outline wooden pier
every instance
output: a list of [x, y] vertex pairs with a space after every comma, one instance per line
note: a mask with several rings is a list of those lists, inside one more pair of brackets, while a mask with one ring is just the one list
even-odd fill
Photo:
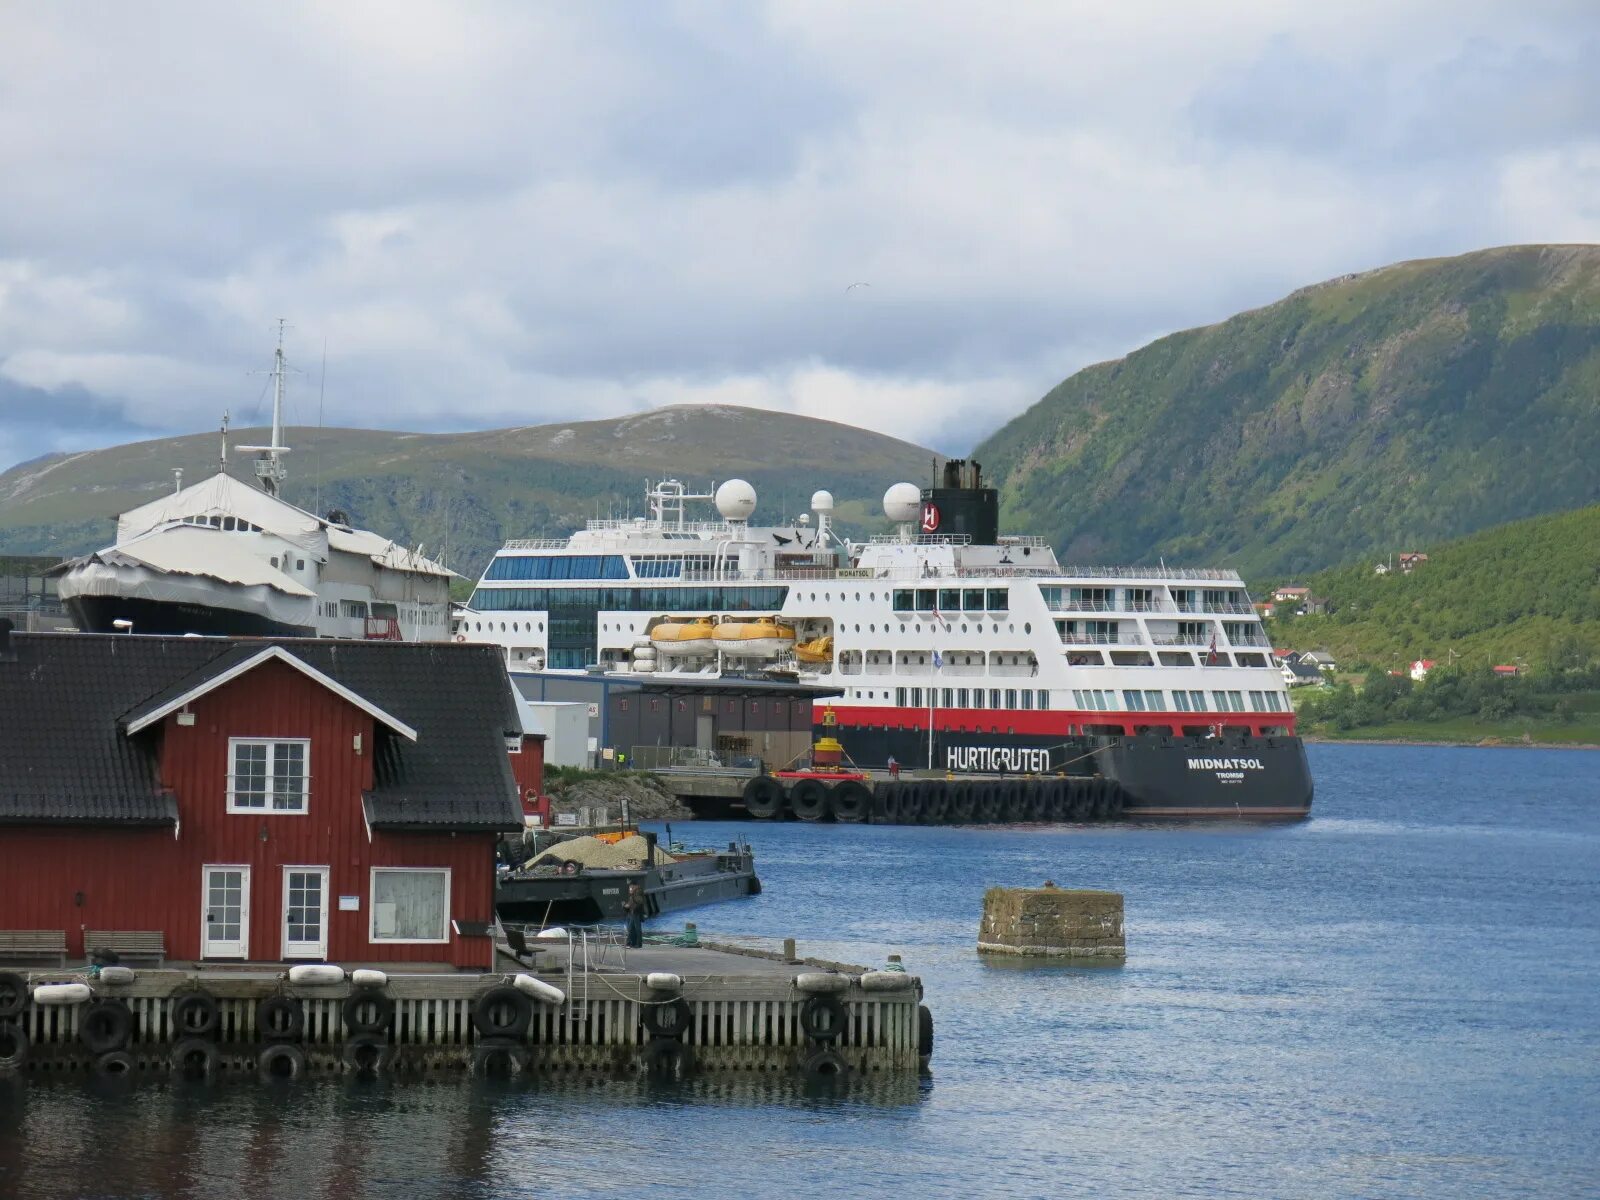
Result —
[[[811, 1079], [912, 1075], [927, 1065], [932, 1029], [917, 978], [701, 947], [653, 946], [620, 952], [625, 964], [578, 963], [570, 972], [546, 960], [535, 970], [502, 954], [503, 972], [374, 973], [320, 968], [330, 982], [293, 981], [285, 964], [114, 969], [95, 978], [87, 969], [31, 969], [0, 973], [0, 1072], [36, 1077], [90, 1071], [103, 1075], [161, 1072], [210, 1078], [378, 1073], [417, 1080], [452, 1075], [588, 1072], [678, 1078], [694, 1074], [761, 1073]], [[61, 984], [86, 984], [62, 1001]]]

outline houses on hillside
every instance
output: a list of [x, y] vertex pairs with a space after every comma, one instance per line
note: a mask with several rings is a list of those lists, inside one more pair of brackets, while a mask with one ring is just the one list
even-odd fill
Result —
[[[1288, 606], [1293, 613], [1300, 616], [1326, 614], [1329, 610], [1329, 603], [1326, 598], [1313, 595], [1310, 588], [1296, 585], [1287, 585], [1276, 589], [1271, 593], [1274, 604]], [[1273, 614], [1264, 612], [1265, 617]]]
[[1424, 659], [1419, 659], [1411, 662], [1409, 666], [1409, 674], [1411, 679], [1418, 682], [1423, 681], [1437, 664], [1434, 660]]
[[501, 834], [519, 830], [542, 789], [541, 738], [525, 736], [503, 662], [494, 647], [450, 644], [16, 633], [0, 619], [0, 877], [6, 881], [0, 925], [13, 930], [63, 931], [65, 953], [79, 957], [130, 932], [157, 936], [166, 956], [186, 960], [329, 960], [442, 964], [480, 971], [493, 965], [495, 846]]

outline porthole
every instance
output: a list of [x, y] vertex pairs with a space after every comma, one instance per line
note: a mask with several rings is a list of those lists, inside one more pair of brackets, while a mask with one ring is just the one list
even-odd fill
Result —
[[1024, 623], [1024, 630], [1025, 634], [1031, 634], [1031, 623]]

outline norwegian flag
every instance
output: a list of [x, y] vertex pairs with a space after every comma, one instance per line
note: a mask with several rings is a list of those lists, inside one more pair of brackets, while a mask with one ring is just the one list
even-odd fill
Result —
[[1217, 660], [1217, 654], [1216, 633], [1214, 628], [1211, 639], [1206, 664], [1208, 666], [1215, 665]]

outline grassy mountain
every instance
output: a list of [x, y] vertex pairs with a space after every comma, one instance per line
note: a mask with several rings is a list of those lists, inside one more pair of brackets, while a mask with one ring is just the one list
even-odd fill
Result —
[[1375, 574], [1375, 560], [1320, 573], [1300, 581], [1331, 602], [1329, 615], [1280, 618], [1272, 622], [1273, 645], [1303, 649], [1326, 647], [1346, 669], [1364, 664], [1389, 671], [1421, 657], [1471, 670], [1518, 662], [1546, 677], [1600, 662], [1600, 504], [1575, 511], [1517, 521], [1425, 549], [1430, 559], [1410, 573]]
[[1316, 285], [1213, 326], [1168, 336], [1126, 357], [1077, 372], [975, 451], [1001, 485], [1008, 528], [1050, 535], [1072, 561], [1154, 561], [1234, 565], [1250, 576], [1313, 569], [1400, 545], [1455, 536], [1516, 518], [1592, 503], [1600, 490], [1600, 246], [1521, 246], [1401, 264]]
[[[802, 513], [818, 487], [835, 492], [838, 522], [851, 531], [880, 524], [882, 491], [895, 480], [927, 478], [933, 452], [899, 440], [833, 422], [729, 406], [674, 406], [631, 417], [459, 434], [421, 434], [345, 429], [292, 428], [285, 440], [294, 448], [284, 498], [318, 512], [339, 506], [359, 524], [439, 554], [449, 532], [450, 566], [474, 576], [507, 537], [564, 535], [593, 515], [642, 513], [645, 480], [673, 476], [694, 486], [738, 476], [753, 482], [760, 496], [757, 519]], [[115, 514], [171, 490], [174, 467], [191, 483], [216, 470], [219, 442], [215, 433], [150, 441], [27, 462], [0, 475], [0, 550], [12, 553], [82, 553], [110, 542]], [[264, 430], [233, 430], [232, 445], [265, 442]], [[246, 456], [236, 455], [229, 468], [240, 478], [251, 477]]]

